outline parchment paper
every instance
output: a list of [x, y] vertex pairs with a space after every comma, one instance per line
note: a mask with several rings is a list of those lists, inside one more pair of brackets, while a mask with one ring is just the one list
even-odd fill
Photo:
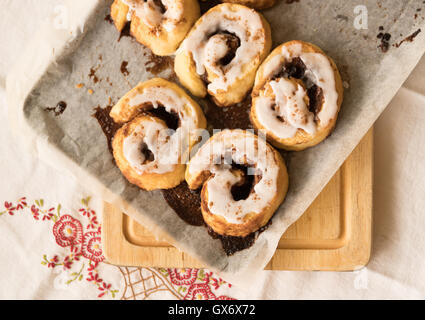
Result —
[[[357, 30], [354, 25], [356, 3], [348, 1], [330, 1], [302, 0], [290, 4], [283, 0], [275, 7], [263, 12], [272, 27], [274, 47], [286, 41], [297, 39], [314, 42], [333, 58], [341, 71], [346, 89], [344, 101], [336, 129], [329, 138], [318, 146], [289, 156], [288, 163], [290, 186], [286, 201], [276, 213], [269, 229], [262, 233], [251, 248], [241, 251], [230, 257], [226, 256], [219, 241], [211, 238], [204, 227], [193, 227], [182, 221], [164, 201], [160, 192], [145, 192], [128, 183], [114, 164], [103, 133], [93, 115], [95, 106], [103, 107], [117, 100], [139, 82], [154, 77], [145, 67], [150, 52], [126, 36], [118, 42], [119, 34], [115, 27], [105, 20], [111, 1], [77, 0], [69, 4], [67, 26], [63, 28], [48, 22], [29, 45], [20, 62], [7, 80], [10, 121], [21, 140], [43, 160], [65, 170], [70, 170], [86, 187], [99, 193], [107, 201], [117, 206], [155, 233], [164, 235], [172, 244], [202, 261], [225, 277], [234, 279], [248, 276], [265, 266], [273, 255], [282, 234], [308, 207], [379, 116], [421, 57], [425, 49], [425, 32], [420, 32], [412, 42], [406, 41], [398, 47], [392, 46], [419, 29], [425, 30], [423, 1], [361, 1], [368, 11], [368, 30]], [[388, 53], [378, 48], [382, 41], [377, 37], [379, 32], [392, 34]], [[45, 110], [55, 106], [60, 101], [65, 101], [68, 107], [58, 116]], [[123, 61], [127, 61], [128, 76], [120, 72]], [[166, 69], [160, 76], [169, 77], [171, 73]], [[75, 88], [78, 83], [84, 83], [84, 88]], [[93, 69], [98, 80], [94, 81]]]

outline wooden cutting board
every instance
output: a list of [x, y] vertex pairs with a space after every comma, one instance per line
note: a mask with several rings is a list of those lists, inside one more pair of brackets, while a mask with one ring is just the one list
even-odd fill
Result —
[[[373, 133], [371, 129], [368, 133], [302, 217], [288, 229], [282, 237], [274, 256], [266, 268], [270, 270], [313, 270], [346, 271], [356, 270], [366, 265], [369, 259], [371, 250], [372, 216], [372, 178], [373, 156]], [[152, 234], [126, 215], [110, 205], [105, 204], [102, 232], [104, 254], [108, 262], [112, 264], [129, 266], [193, 268], [204, 267], [201, 263], [163, 241], [157, 241]]]

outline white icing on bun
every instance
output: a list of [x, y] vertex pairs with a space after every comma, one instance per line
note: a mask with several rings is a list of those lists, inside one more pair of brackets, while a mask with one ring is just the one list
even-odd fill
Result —
[[[202, 23], [198, 24], [195, 28], [184, 41], [181, 49], [191, 53], [195, 62], [198, 75], [202, 75], [206, 72], [206, 68], [217, 77], [208, 85], [208, 90], [215, 93], [218, 89], [225, 90], [240, 76], [242, 70], [242, 66], [258, 55], [264, 47], [266, 41], [263, 32], [262, 34], [263, 26], [260, 16], [254, 10], [241, 6], [238, 11], [232, 11], [226, 6], [221, 6], [219, 10], [210, 12], [202, 17]], [[221, 30], [233, 34], [239, 38], [240, 44], [239, 48], [235, 51], [235, 56], [229, 64], [222, 68], [218, 62], [223, 57], [227, 51], [226, 42], [219, 35], [207, 36]]]
[[241, 5], [225, 3], [214, 7], [204, 14], [196, 23], [176, 53], [175, 71], [182, 83], [196, 96], [204, 96], [208, 93], [214, 98], [217, 105], [222, 106], [227, 106], [238, 103], [243, 99], [252, 87], [256, 71], [269, 52], [271, 45], [271, 34], [269, 25], [262, 15], [252, 9]]
[[[269, 145], [265, 141], [249, 131], [241, 130], [230, 130], [226, 129], [216, 134], [202, 146], [191, 160], [186, 171], [186, 180], [191, 188], [197, 188], [203, 185], [202, 195], [202, 209], [205, 221], [209, 223], [208, 215], [222, 217], [226, 223], [240, 226], [235, 228], [241, 228], [248, 223], [257, 219], [256, 217], [266, 214], [267, 218], [265, 222], [262, 218], [260, 220], [265, 224], [283, 200], [287, 186], [287, 177], [286, 168], [280, 155]], [[254, 175], [252, 179], [253, 184], [246, 198], [237, 200], [232, 193], [232, 187], [242, 182], [249, 174]], [[247, 169], [246, 174], [241, 170], [240, 165]], [[246, 234], [256, 230], [245, 230]], [[232, 163], [240, 166], [235, 167]]]
[[342, 102], [343, 91], [340, 76], [332, 60], [328, 57], [317, 47], [301, 41], [292, 41], [276, 48], [259, 68], [253, 92], [253, 106], [251, 112], [251, 120], [256, 128], [266, 130], [269, 140], [278, 147], [293, 150], [300, 150], [318, 143], [327, 137], [333, 128]]
[[147, 25], [154, 29], [155, 28], [163, 27], [166, 31], [170, 32], [175, 29], [177, 25], [183, 17], [184, 12], [182, 3], [178, 1], [172, 0], [160, 0], [165, 8], [165, 12], [161, 12], [163, 11], [154, 0], [141, 1], [137, 0], [120, 0], [129, 7], [129, 11], [127, 15], [127, 20], [131, 21], [133, 14], [144, 21]]
[[163, 79], [156, 78], [139, 84], [124, 96], [112, 109], [110, 114], [116, 123], [125, 123], [115, 134], [112, 144], [115, 161], [120, 169], [129, 181], [147, 190], [166, 189], [174, 187], [183, 181], [185, 168], [191, 149], [198, 140], [198, 135], [206, 126], [206, 120], [200, 107], [179, 87], [175, 84]]

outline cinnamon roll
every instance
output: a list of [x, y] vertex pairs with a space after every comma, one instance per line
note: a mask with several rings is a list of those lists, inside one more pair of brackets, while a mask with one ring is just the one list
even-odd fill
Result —
[[343, 98], [343, 88], [341, 78], [335, 63], [323, 51], [313, 44], [300, 41], [290, 41], [276, 48], [264, 62], [258, 70], [252, 95], [251, 121], [255, 128], [265, 130], [268, 139], [275, 147], [298, 151], [316, 145], [329, 136], [335, 125]]
[[260, 10], [272, 7], [276, 2], [276, 0], [222, 0], [222, 2], [231, 3], [235, 3], [245, 5], [252, 8], [259, 10]]
[[150, 48], [154, 54], [161, 56], [173, 55], [176, 50], [192, 26], [200, 16], [200, 9], [198, 1], [194, 0], [115, 0], [111, 8], [111, 16], [118, 30], [122, 31], [128, 21], [131, 21], [130, 30], [135, 39], [139, 42]]
[[181, 82], [194, 96], [205, 97], [209, 92], [218, 106], [229, 106], [241, 102], [253, 85], [256, 71], [271, 49], [271, 35], [270, 26], [263, 16], [254, 10], [242, 5], [225, 3], [215, 6], [204, 14], [196, 23], [176, 53], [175, 66], [175, 71]]
[[136, 185], [145, 190], [166, 189], [172, 188], [184, 181], [186, 164], [188, 160], [190, 150], [198, 140], [199, 129], [206, 129], [206, 120], [202, 111], [198, 104], [194, 101], [179, 87], [175, 84], [163, 79], [157, 78], [139, 84], [129, 92], [112, 108], [110, 115], [114, 121], [120, 124], [124, 124], [116, 133], [112, 142], [113, 154], [117, 165], [129, 182]]
[[250, 131], [237, 129], [233, 130], [227, 129], [214, 135], [201, 147], [190, 161], [186, 169], [186, 178], [189, 188], [196, 189], [202, 187], [201, 196], [201, 209], [204, 220], [215, 232], [222, 235], [243, 237], [256, 231], [267, 223], [284, 199], [288, 188], [288, 177], [287, 170], [281, 155], [264, 140], [260, 138]]

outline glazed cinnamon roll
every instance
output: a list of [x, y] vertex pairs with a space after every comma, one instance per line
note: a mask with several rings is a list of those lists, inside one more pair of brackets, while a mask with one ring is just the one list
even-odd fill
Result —
[[202, 111], [198, 104], [191, 99], [182, 89], [175, 84], [163, 79], [157, 78], [140, 84], [129, 92], [112, 108], [110, 115], [114, 121], [123, 125], [116, 133], [112, 142], [113, 154], [117, 165], [129, 182], [136, 185], [145, 190], [166, 189], [172, 188], [181, 183], [184, 179], [186, 164], [191, 149], [198, 140], [199, 130], [206, 128], [206, 120]]
[[333, 131], [343, 98], [343, 90], [341, 78], [335, 63], [320, 49], [316, 46], [302, 41], [290, 41], [276, 48], [264, 62], [258, 70], [252, 95], [251, 121], [255, 128], [265, 130], [268, 140], [277, 147], [289, 150], [301, 150], [316, 145], [325, 139]]
[[243, 237], [256, 231], [267, 223], [284, 199], [288, 188], [288, 176], [286, 167], [280, 154], [262, 139], [249, 131], [237, 129], [233, 130], [226, 129], [210, 138], [197, 152], [195, 156], [190, 160], [186, 170], [186, 180], [190, 189], [197, 189], [202, 187], [201, 196], [201, 208], [204, 220], [215, 232], [222, 235]]
[[241, 5], [225, 3], [215, 6], [203, 15], [196, 23], [176, 53], [175, 70], [182, 84], [196, 96], [205, 97], [208, 92], [219, 106], [229, 106], [241, 102], [253, 85], [256, 71], [271, 49], [271, 37], [270, 26], [263, 16], [252, 9]]
[[222, 0], [222, 2], [231, 3], [235, 3], [244, 5], [255, 9], [260, 10], [272, 7], [276, 2], [276, 0]]
[[128, 21], [131, 22], [130, 29], [131, 33], [136, 39], [139, 42], [150, 48], [154, 54], [162, 56], [171, 55], [174, 53], [192, 26], [200, 16], [200, 9], [198, 1], [194, 0], [115, 0], [111, 8], [111, 16], [118, 30], [122, 31]]

